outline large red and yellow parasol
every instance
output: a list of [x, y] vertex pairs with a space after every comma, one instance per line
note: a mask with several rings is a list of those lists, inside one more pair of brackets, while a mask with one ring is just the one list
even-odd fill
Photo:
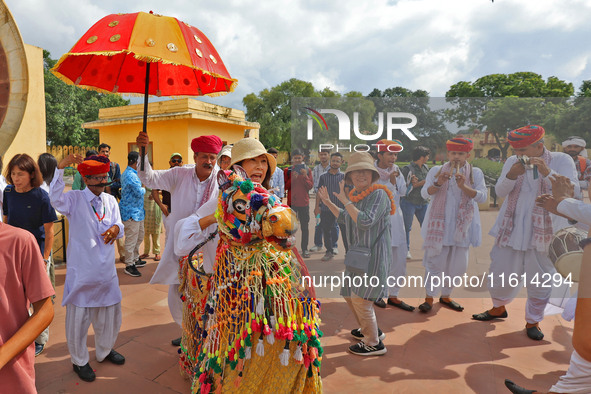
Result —
[[238, 80], [231, 78], [217, 51], [206, 36], [198, 29], [174, 18], [150, 13], [139, 12], [127, 14], [111, 14], [101, 19], [85, 33], [69, 52], [62, 56], [51, 71], [59, 78], [67, 83], [81, 87], [106, 93], [133, 94], [144, 94], [144, 122], [143, 131], [146, 131], [148, 96], [213, 96], [225, 94], [234, 90]]

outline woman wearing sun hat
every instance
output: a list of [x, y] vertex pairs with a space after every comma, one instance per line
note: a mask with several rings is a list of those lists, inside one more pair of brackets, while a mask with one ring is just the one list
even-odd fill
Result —
[[[390, 214], [395, 210], [395, 204], [391, 193], [386, 186], [377, 184], [379, 174], [375, 167], [373, 157], [368, 152], [354, 152], [349, 159], [349, 164], [345, 172], [345, 181], [340, 183], [340, 193], [335, 196], [345, 205], [341, 210], [331, 202], [326, 188], [320, 188], [318, 194], [321, 199], [338, 218], [339, 223], [345, 223], [345, 232], [351, 248], [355, 246], [370, 248], [371, 256], [365, 275], [351, 272], [346, 268], [344, 275], [351, 280], [344, 280], [341, 291], [361, 328], [350, 331], [354, 337], [362, 340], [357, 344], [349, 347], [350, 352], [359, 355], [381, 355], [387, 352], [382, 340], [386, 337], [378, 327], [373, 306], [374, 301], [387, 296], [386, 280], [390, 263], [392, 259]], [[344, 191], [345, 182], [354, 184], [354, 189], [347, 195]], [[360, 286], [357, 282], [367, 274], [367, 279]]]
[[[318, 358], [322, 353], [317, 332], [318, 323], [316, 301], [300, 294], [297, 270], [301, 270], [289, 250], [280, 250], [260, 234], [257, 228], [265, 227], [256, 216], [262, 215], [259, 207], [274, 207], [279, 218], [279, 212], [286, 212], [289, 208], [280, 204], [268, 190], [271, 175], [276, 166], [275, 160], [258, 140], [246, 138], [237, 142], [232, 148], [230, 170], [218, 173], [219, 184], [232, 186], [220, 189], [220, 198], [213, 208], [209, 203], [185, 220], [182, 229], [177, 224], [177, 244], [195, 245], [205, 240], [212, 229], [217, 227], [219, 232], [214, 264], [208, 284], [206, 319], [202, 325], [203, 333], [196, 330], [191, 335], [199, 334], [200, 347], [195, 348], [196, 354], [187, 354], [195, 373], [191, 392], [263, 392], [322, 392]], [[247, 210], [240, 211], [235, 204], [239, 200], [250, 203]], [[278, 226], [288, 227], [290, 223], [278, 218]], [[216, 209], [215, 223], [209, 224]], [[254, 278], [260, 272], [263, 281]], [[304, 334], [304, 320], [308, 334]], [[289, 317], [283, 312], [291, 310]], [[241, 193], [236, 200], [235, 193]]]

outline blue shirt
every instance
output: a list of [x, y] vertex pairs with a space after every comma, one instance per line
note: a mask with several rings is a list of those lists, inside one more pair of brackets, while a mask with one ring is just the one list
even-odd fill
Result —
[[281, 168], [277, 167], [271, 177], [271, 186], [274, 190], [276, 188], [275, 193], [279, 198], [283, 198], [285, 194], [284, 176], [283, 171]]
[[143, 221], [145, 217], [144, 204], [144, 198], [145, 190], [143, 187], [136, 170], [128, 166], [121, 176], [121, 200], [119, 204], [122, 221], [132, 220], [137, 221]]
[[44, 224], [48, 223], [52, 223], [57, 220], [56, 212], [51, 205], [48, 193], [38, 187], [24, 193], [16, 192], [14, 185], [9, 185], [4, 189], [3, 208], [3, 214], [8, 217], [7, 224], [24, 229], [32, 233], [35, 237], [43, 255], [45, 238]]
[[[335, 174], [333, 174], [329, 171], [326, 172], [319, 177], [318, 188], [325, 186], [328, 192], [330, 200], [339, 208], [343, 208], [343, 204], [333, 193], [340, 193], [340, 182], [344, 180], [344, 174], [340, 170]], [[322, 211], [329, 211], [329, 209], [321, 200], [320, 207]]]

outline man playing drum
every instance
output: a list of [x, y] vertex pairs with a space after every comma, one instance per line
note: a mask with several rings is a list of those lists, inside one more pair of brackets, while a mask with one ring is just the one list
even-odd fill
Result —
[[[550, 192], [551, 186], [549, 177], [558, 174], [566, 176], [575, 184], [575, 195], [580, 191], [574, 162], [568, 155], [558, 152], [549, 152], [543, 145], [544, 129], [536, 125], [530, 125], [509, 132], [507, 138], [516, 155], [509, 157], [505, 163], [500, 177], [495, 187], [497, 196], [506, 197], [495, 223], [489, 234], [497, 238], [490, 254], [491, 258], [489, 288], [493, 305], [491, 309], [473, 316], [474, 320], [486, 321], [509, 316], [505, 307], [517, 296], [524, 278], [528, 296], [525, 311], [527, 337], [540, 341], [544, 336], [538, 324], [544, 318], [544, 310], [549, 299], [552, 288], [543, 286], [543, 278], [556, 272], [548, 256], [548, 246], [554, 232], [569, 225], [567, 219], [550, 213], [535, 204], [536, 197]], [[517, 279], [517, 284], [508, 282], [508, 278]]]

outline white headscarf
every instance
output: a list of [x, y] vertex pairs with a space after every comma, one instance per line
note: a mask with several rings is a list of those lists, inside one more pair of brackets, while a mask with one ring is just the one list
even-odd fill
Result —
[[579, 137], [573, 136], [562, 142], [562, 147], [564, 148], [570, 145], [576, 145], [582, 147], [583, 149], [580, 153], [580, 155], [584, 157], [588, 157], [588, 155], [586, 149], [586, 141]]

